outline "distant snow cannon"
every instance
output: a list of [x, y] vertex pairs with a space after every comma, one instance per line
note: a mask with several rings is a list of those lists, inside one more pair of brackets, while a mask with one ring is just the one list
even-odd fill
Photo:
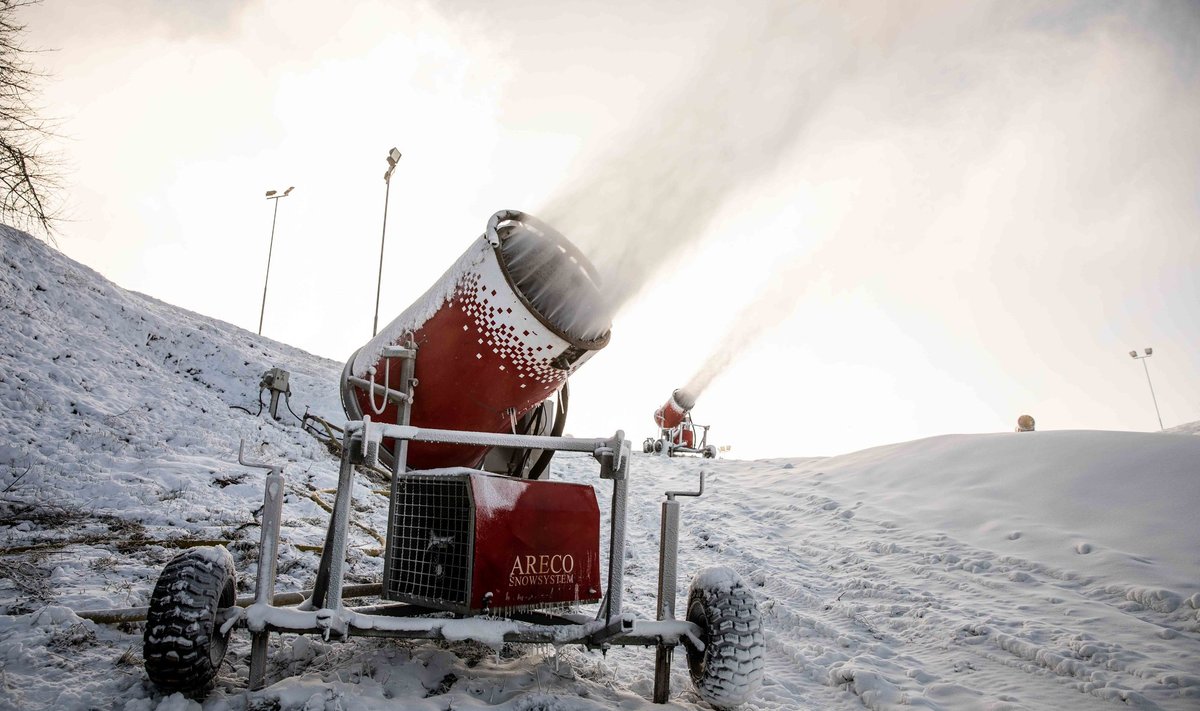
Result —
[[669, 457], [678, 454], [700, 454], [707, 458], [716, 458], [717, 448], [707, 443], [708, 425], [695, 425], [691, 417], [691, 411], [696, 402], [696, 396], [682, 389], [676, 389], [665, 403], [654, 412], [654, 420], [661, 430], [658, 438], [647, 438], [643, 444], [644, 452], [666, 453]]
[[1016, 432], [1030, 432], [1035, 431], [1035, 421], [1033, 417], [1027, 414], [1024, 414], [1019, 417], [1017, 421]]
[[[396, 424], [403, 420], [422, 428], [522, 434], [561, 434], [566, 414], [565, 388], [568, 377], [609, 341], [611, 323], [599, 291], [597, 272], [584, 255], [561, 234], [532, 216], [511, 209], [492, 215], [485, 232], [427, 292], [348, 359], [341, 378], [342, 405], [348, 418]], [[479, 467], [491, 447], [407, 442], [407, 466], [415, 470], [456, 466]], [[550, 458], [539, 452], [500, 450], [488, 457], [487, 469], [536, 479]], [[380, 455], [389, 465], [397, 444], [386, 440]], [[557, 409], [549, 402], [558, 393]]]

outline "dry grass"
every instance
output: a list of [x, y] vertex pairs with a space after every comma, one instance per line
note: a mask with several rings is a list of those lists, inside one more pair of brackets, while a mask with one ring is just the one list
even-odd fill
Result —
[[54, 596], [53, 586], [48, 582], [52, 571], [45, 567], [40, 566], [33, 560], [15, 560], [0, 558], [0, 578], [10, 581], [19, 593], [43, 602], [50, 602]]
[[95, 633], [84, 623], [80, 622], [65, 628], [56, 630], [47, 642], [47, 646], [51, 651], [61, 653], [74, 652], [85, 646], [93, 646], [97, 644]]

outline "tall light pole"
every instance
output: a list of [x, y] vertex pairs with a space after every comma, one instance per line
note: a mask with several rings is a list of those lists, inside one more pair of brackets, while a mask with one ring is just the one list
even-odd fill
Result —
[[266, 191], [266, 198], [275, 201], [269, 247], [268, 257], [262, 302], [262, 306], [260, 310], [260, 320], [258, 330], [258, 336], [262, 334], [263, 319], [265, 312], [265, 303], [269, 278], [269, 273], [273, 248], [273, 243], [278, 207], [278, 200], [289, 195], [295, 187], [293, 185], [280, 194], [273, 190]]
[[1149, 347], [1144, 349], [1144, 355], [1139, 356], [1136, 350], [1129, 351], [1129, 355], [1136, 360], [1141, 360], [1145, 371], [1152, 398], [1160, 426], [1160, 430], [1164, 429], [1149, 373], [1146, 359], [1153, 355], [1153, 349]]
[[378, 329], [378, 316], [382, 276], [382, 271], [388, 207], [388, 202], [390, 195], [390, 178], [402, 154], [394, 146], [389, 152], [387, 159], [388, 167], [384, 175], [385, 185], [385, 203], [383, 217], [383, 225], [381, 237], [381, 245], [377, 286], [377, 294], [372, 336], [376, 336]]

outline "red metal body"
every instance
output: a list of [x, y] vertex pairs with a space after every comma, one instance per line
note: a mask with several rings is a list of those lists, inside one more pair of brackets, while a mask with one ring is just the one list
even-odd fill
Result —
[[[554, 394], [589, 357], [608, 343], [609, 335], [594, 269], [582, 253], [553, 229], [518, 211], [502, 211], [493, 216], [486, 232], [429, 291], [351, 357], [343, 373], [342, 400], [348, 418], [397, 423], [398, 404], [386, 402], [381, 392], [371, 393], [363, 380], [403, 393], [400, 359], [381, 358], [387, 347], [414, 341], [418, 352], [414, 376], [417, 382], [409, 423], [419, 427], [485, 432], [512, 432], [514, 421]], [[456, 466], [479, 467], [487, 448], [413, 442], [408, 451], [407, 467], [417, 470]], [[384, 445], [390, 453], [395, 443], [386, 440]]]
[[524, 480], [480, 474], [471, 478], [476, 511], [474, 551], [470, 606], [474, 610], [484, 609], [486, 596], [490, 594], [490, 607], [494, 609], [569, 602], [594, 601], [601, 598], [599, 547], [600, 518], [594, 490], [590, 486], [560, 482]]
[[591, 486], [553, 481], [520, 479], [461, 468], [430, 472], [418, 472], [397, 476], [385, 564], [383, 598], [470, 614], [560, 603], [571, 603], [598, 600], [602, 589], [599, 564], [600, 522], [596, 496]]
[[679, 446], [690, 448], [696, 447], [696, 437], [694, 428], [690, 426], [679, 427], [673, 438], [673, 443]]
[[687, 412], [695, 406], [695, 398], [682, 390], [675, 390], [667, 402], [655, 411], [654, 420], [657, 425], [664, 429], [674, 428], [682, 422]]
[[[457, 289], [452, 299], [413, 334], [420, 356], [416, 362], [415, 376], [420, 383], [413, 402], [411, 420], [415, 426], [485, 432], [510, 432], [512, 416], [518, 418], [555, 392], [567, 376], [567, 371], [554, 369], [545, 363], [534, 363], [527, 351], [516, 346], [504, 347], [515, 340], [511, 332], [499, 331], [489, 325], [488, 304], [483, 303], [492, 290], [492, 284], [475, 285], [471, 278], [466, 289]], [[455, 466], [478, 466], [486, 452], [485, 448], [443, 444], [413, 443], [408, 452], [408, 465], [416, 470]], [[395, 360], [377, 365], [376, 383], [399, 383], [401, 363]], [[398, 405], [388, 404], [381, 413], [372, 414], [372, 418], [384, 422], [396, 422]], [[364, 412], [370, 413], [366, 390], [355, 388], [354, 394]]]

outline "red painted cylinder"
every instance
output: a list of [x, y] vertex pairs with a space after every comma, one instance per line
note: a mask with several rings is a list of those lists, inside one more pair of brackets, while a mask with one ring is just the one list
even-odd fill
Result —
[[681, 389], [677, 389], [672, 394], [668, 401], [661, 406], [655, 411], [654, 418], [655, 423], [665, 429], [673, 428], [683, 421], [684, 417], [695, 405], [695, 397]]
[[694, 448], [696, 444], [696, 434], [694, 428], [689, 426], [680, 428], [675, 434], [673, 438], [673, 443], [678, 446], [689, 448]]
[[[483, 236], [416, 302], [349, 358], [342, 376], [342, 402], [348, 418], [356, 420], [368, 414], [374, 421], [396, 423], [398, 406], [384, 401], [380, 390], [373, 398], [361, 379], [402, 392], [399, 358], [383, 359], [385, 348], [404, 345], [410, 337], [417, 347], [415, 393], [409, 422], [420, 427], [485, 432], [511, 432], [512, 422], [555, 393], [572, 373], [608, 342], [611, 326], [598, 285], [598, 274], [585, 256], [559, 233], [527, 214], [508, 209], [493, 215]], [[413, 442], [408, 449], [408, 466], [413, 469], [479, 465], [487, 448]]]

